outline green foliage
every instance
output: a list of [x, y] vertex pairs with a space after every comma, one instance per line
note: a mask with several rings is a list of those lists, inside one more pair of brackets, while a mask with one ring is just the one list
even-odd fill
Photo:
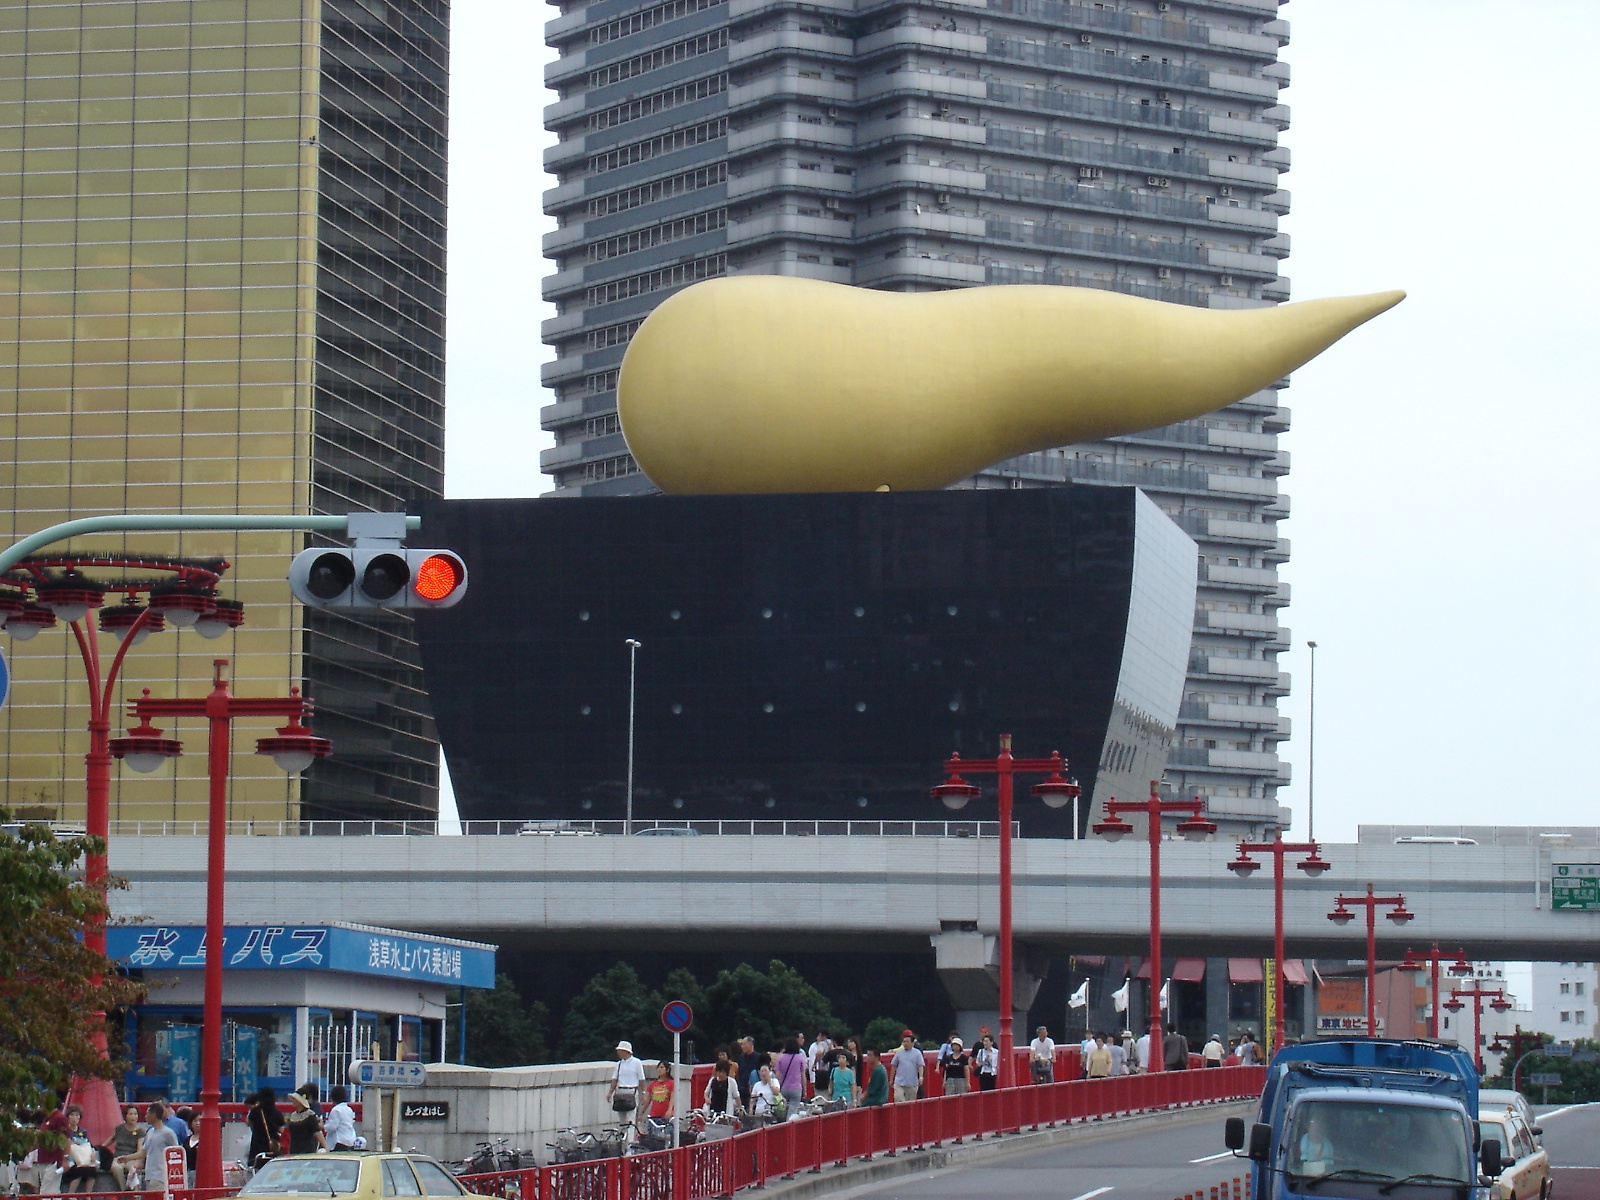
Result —
[[869, 1022], [862, 1036], [864, 1048], [887, 1052], [898, 1049], [900, 1045], [900, 1034], [907, 1026], [901, 1021], [888, 1017], [878, 1017]]
[[[1600, 1100], [1600, 1042], [1577, 1038], [1573, 1042], [1574, 1052], [1572, 1057], [1557, 1057], [1540, 1054], [1530, 1054], [1523, 1061], [1518, 1073], [1522, 1092], [1531, 1103], [1545, 1104], [1546, 1087], [1528, 1084], [1527, 1079], [1534, 1074], [1544, 1073], [1559, 1074], [1562, 1078], [1562, 1085], [1548, 1087], [1548, 1101], [1551, 1105], [1588, 1103]], [[1509, 1078], [1499, 1082], [1501, 1086], [1510, 1087]], [[1506, 1062], [1505, 1068], [1508, 1073], [1512, 1064]]]
[[[58, 839], [48, 825], [33, 823], [18, 829], [0, 828], [0, 1112], [54, 1107], [75, 1076], [111, 1078], [125, 1069], [125, 1064], [106, 1059], [95, 1040], [108, 1034], [104, 1014], [137, 1002], [144, 989], [119, 975], [113, 963], [84, 944], [85, 932], [108, 915], [105, 884], [89, 886], [78, 871], [81, 857], [104, 844], [89, 838]], [[36, 1131], [0, 1121], [0, 1160], [20, 1158], [39, 1141]], [[9, 820], [9, 813], [0, 808], [0, 824]]]
[[778, 960], [772, 959], [765, 974], [746, 963], [722, 972], [705, 990], [705, 1011], [697, 1015], [711, 1045], [732, 1044], [740, 1036], [750, 1035], [759, 1049], [766, 1049], [797, 1029], [809, 1036], [821, 1028], [835, 1029], [837, 1024], [827, 999], [795, 970]]
[[659, 1040], [665, 1033], [660, 1024], [658, 997], [644, 986], [634, 969], [625, 962], [618, 963], [593, 977], [573, 999], [563, 1023], [560, 1053], [562, 1061], [586, 1061], [609, 1060], [615, 1058], [615, 1047], [620, 1040], [630, 1041], [641, 1058], [659, 1056]]
[[548, 1060], [547, 1040], [548, 1010], [541, 1001], [525, 1006], [511, 978], [498, 973], [494, 990], [464, 989], [467, 1014], [467, 1062], [471, 1065], [487, 1067], [520, 1066], [542, 1063]]

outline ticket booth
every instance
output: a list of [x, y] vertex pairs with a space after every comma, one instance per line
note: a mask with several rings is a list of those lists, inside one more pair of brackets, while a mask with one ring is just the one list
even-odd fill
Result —
[[[357, 1101], [361, 1090], [345, 1078], [349, 1061], [371, 1057], [442, 1062], [448, 998], [460, 988], [493, 988], [495, 946], [337, 922], [316, 926], [229, 926], [224, 937], [221, 1089], [223, 1101], [245, 1102], [264, 1084], [282, 1095], [308, 1081], [322, 1089], [343, 1083]], [[126, 1054], [133, 1067], [124, 1078], [124, 1100], [165, 1097], [179, 1103], [199, 1100], [205, 930], [199, 926], [127, 925], [107, 929], [108, 954], [149, 986], [146, 1000], [126, 1017]]]

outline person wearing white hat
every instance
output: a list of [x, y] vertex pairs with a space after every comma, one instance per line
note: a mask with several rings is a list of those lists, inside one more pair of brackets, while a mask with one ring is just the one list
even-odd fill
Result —
[[637, 1101], [639, 1090], [646, 1082], [647, 1076], [644, 1064], [634, 1056], [631, 1042], [622, 1039], [616, 1046], [618, 1060], [605, 1096], [613, 1111], [630, 1122], [637, 1122]]

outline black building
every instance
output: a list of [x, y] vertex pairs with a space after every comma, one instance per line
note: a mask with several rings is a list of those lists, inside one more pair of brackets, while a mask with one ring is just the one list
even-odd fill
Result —
[[[463, 819], [622, 818], [629, 745], [630, 639], [638, 640], [634, 739], [635, 819], [936, 819], [951, 815], [928, 798], [946, 756], [992, 757], [1001, 733], [1012, 733], [1019, 756], [1063, 752], [1089, 800], [1142, 795], [1163, 768], [1177, 714], [1192, 622], [1195, 544], [1135, 489], [1071, 487], [1050, 490], [724, 497], [652, 497], [432, 502], [423, 509], [427, 541], [462, 552], [472, 570], [470, 593], [454, 610], [418, 616], [416, 630], [443, 745]], [[1024, 834], [1063, 837], [1081, 835], [1095, 805], [1056, 810], [1018, 804]]]

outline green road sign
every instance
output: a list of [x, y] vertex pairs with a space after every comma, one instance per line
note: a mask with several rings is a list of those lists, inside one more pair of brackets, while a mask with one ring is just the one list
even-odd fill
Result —
[[1600, 864], [1553, 864], [1554, 873], [1551, 882], [1551, 910], [1600, 912]]

